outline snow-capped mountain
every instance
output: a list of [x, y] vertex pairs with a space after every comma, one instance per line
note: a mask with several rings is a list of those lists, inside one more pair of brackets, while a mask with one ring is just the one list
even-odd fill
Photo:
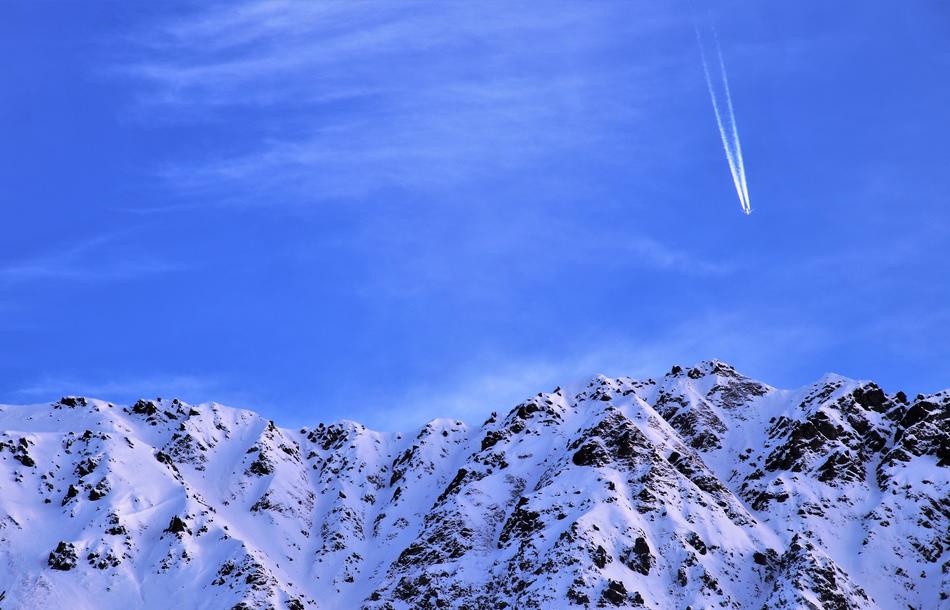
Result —
[[285, 608], [289, 609], [506, 608], [949, 608], [950, 589], [950, 392], [911, 398], [886, 393], [876, 385], [831, 375], [799, 390], [780, 390], [743, 376], [722, 361], [706, 361], [692, 368], [675, 367], [660, 380], [596, 377], [584, 386], [541, 393], [475, 427], [449, 418], [436, 420], [411, 433], [379, 433], [349, 421], [296, 430], [285, 429], [250, 411], [170, 400], [144, 400], [127, 407], [69, 396], [52, 405], [0, 407], [0, 608]]

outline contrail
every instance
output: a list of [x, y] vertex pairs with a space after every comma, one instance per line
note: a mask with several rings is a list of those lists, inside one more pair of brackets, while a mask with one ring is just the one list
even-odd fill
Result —
[[717, 97], [705, 51], [703, 42], [698, 25], [695, 26], [696, 34], [706, 81], [723, 146], [742, 210], [747, 215], [751, 213], [751, 208], [739, 136], [723, 57], [715, 29], [713, 31], [715, 45], [725, 97], [725, 103], [728, 122], [728, 133]]
[[713, 31], [722, 79], [726, 96], [727, 106], [731, 123], [733, 140], [735, 148], [735, 157], [738, 163], [739, 175], [742, 186], [745, 203], [745, 210], [747, 214], [751, 213], [749, 194], [741, 148], [741, 144], [738, 132], [726, 70], [721, 50], [719, 43], [717, 31], [713, 27]]

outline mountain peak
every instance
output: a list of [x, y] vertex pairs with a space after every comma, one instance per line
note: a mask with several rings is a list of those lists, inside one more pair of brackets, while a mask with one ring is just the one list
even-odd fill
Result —
[[596, 376], [576, 394], [560, 389], [535, 395], [477, 427], [449, 417], [434, 419], [413, 432], [379, 433], [350, 420], [290, 430], [255, 413], [211, 403], [191, 405], [176, 399], [144, 399], [126, 406], [70, 395], [47, 406], [3, 406], [0, 416], [0, 589], [9, 607], [152, 607], [301, 608], [576, 607], [937, 607], [950, 596], [942, 571], [950, 547], [943, 538], [950, 513], [943, 500], [950, 495], [948, 428], [950, 394], [890, 395], [874, 384], [831, 375], [799, 390], [776, 390], [714, 359], [650, 380]]

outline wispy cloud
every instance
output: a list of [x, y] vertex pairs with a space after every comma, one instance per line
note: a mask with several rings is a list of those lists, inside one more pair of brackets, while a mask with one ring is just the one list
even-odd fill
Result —
[[10, 401], [53, 401], [64, 395], [75, 395], [106, 400], [125, 405], [141, 398], [178, 398], [192, 404], [213, 401], [240, 408], [249, 408], [262, 413], [271, 411], [275, 408], [249, 391], [240, 389], [240, 384], [218, 378], [188, 374], [175, 374], [157, 373], [153, 375], [104, 377], [94, 374], [70, 376], [42, 375], [32, 382], [6, 392]]
[[651, 96], [665, 67], [656, 57], [607, 63], [600, 60], [606, 49], [638, 31], [658, 27], [655, 15], [649, 19], [625, 3], [563, 3], [541, 10], [533, 3], [368, 3], [246, 2], [220, 5], [141, 34], [142, 58], [121, 68], [143, 84], [141, 100], [149, 118], [208, 121], [239, 120], [248, 130], [241, 142], [207, 157], [170, 162], [160, 173], [179, 190], [224, 195], [227, 188], [239, 185], [245, 201], [275, 201], [274, 192], [294, 195], [278, 199], [282, 203], [362, 196], [385, 188], [444, 189], [493, 173], [516, 171], [554, 151], [565, 151], [597, 141], [605, 159], [636, 144], [618, 135], [617, 123], [639, 121], [643, 101]]
[[143, 256], [131, 257], [115, 248], [116, 243], [129, 231], [124, 231], [90, 238], [48, 252], [17, 260], [0, 261], [0, 282], [16, 282], [57, 279], [81, 281], [102, 281], [119, 280], [180, 270], [183, 266], [168, 262], [157, 257]]
[[94, 381], [55, 377], [43, 377], [28, 385], [13, 390], [12, 394], [29, 397], [43, 397], [54, 398], [64, 394], [69, 395], [83, 395], [97, 398], [126, 400], [131, 397], [162, 396], [178, 396], [205, 395], [221, 387], [216, 381], [185, 375], [173, 375], [165, 377], [146, 377], [130, 379], [117, 379]]
[[706, 259], [686, 251], [677, 249], [645, 236], [631, 236], [628, 240], [621, 242], [621, 246], [639, 258], [641, 263], [647, 267], [679, 272], [690, 275], [718, 275], [730, 272], [732, 268], [731, 264]]
[[574, 348], [566, 346], [557, 357], [502, 356], [480, 360], [477, 365], [452, 377], [412, 387], [402, 394], [379, 401], [379, 408], [360, 414], [366, 424], [386, 430], [410, 430], [435, 417], [456, 417], [477, 425], [493, 411], [504, 413], [522, 400], [539, 391], [550, 391], [556, 386], [577, 389], [596, 374], [642, 378], [663, 376], [673, 364], [690, 365], [706, 359], [719, 358], [736, 366], [741, 372], [778, 386], [788, 383], [792, 386], [808, 383], [813, 379], [797, 378], [775, 360], [775, 352], [794, 360], [825, 348], [833, 340], [824, 330], [805, 324], [772, 325], [751, 321], [739, 313], [729, 314], [710, 313], [689, 319], [658, 336], [645, 333], [640, 341], [633, 340], [628, 333], [621, 332], [583, 343], [584, 347]]
[[[678, 235], [651, 237], [644, 234], [645, 229], [631, 225], [622, 218], [597, 218], [590, 222], [550, 210], [539, 215], [536, 206], [521, 211], [503, 210], [486, 202], [478, 207], [478, 212], [443, 210], [438, 218], [399, 210], [398, 218], [389, 210], [375, 212], [352, 234], [338, 236], [339, 246], [369, 252], [373, 262], [362, 281], [352, 287], [367, 298], [426, 299], [435, 294], [448, 294], [471, 302], [510, 301], [512, 292], [529, 284], [540, 285], [567, 268], [584, 269], [589, 280], [602, 271], [637, 274], [660, 273], [703, 281], [728, 276], [742, 267], [734, 260], [677, 239]], [[297, 257], [315, 256], [298, 251]]]

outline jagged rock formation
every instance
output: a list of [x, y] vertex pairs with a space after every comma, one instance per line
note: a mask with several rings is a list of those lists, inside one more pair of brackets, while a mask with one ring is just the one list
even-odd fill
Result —
[[583, 387], [536, 394], [501, 417], [493, 415], [479, 427], [448, 419], [433, 420], [415, 434], [377, 433], [351, 421], [289, 431], [249, 411], [157, 399], [123, 407], [87, 398], [67, 397], [50, 406], [0, 406], [0, 597], [3, 608], [363, 608], [367, 610], [457, 608], [918, 608], [950, 607], [950, 392], [914, 398], [886, 393], [876, 385], [830, 375], [801, 390], [778, 390], [743, 376], [723, 362], [711, 361], [652, 380], [595, 378]]

